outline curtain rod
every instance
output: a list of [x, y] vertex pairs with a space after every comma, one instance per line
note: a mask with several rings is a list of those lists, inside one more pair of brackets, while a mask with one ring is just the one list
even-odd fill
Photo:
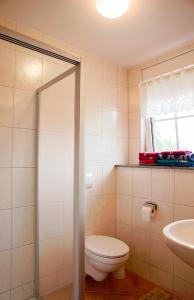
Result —
[[142, 67], [141, 70], [142, 71], [144, 71], [145, 70], [161, 64], [163, 63], [171, 60], [181, 56], [183, 55], [191, 52], [194, 51], [194, 48], [187, 50], [181, 53], [174, 56], [172, 56], [167, 59], [165, 59], [157, 63], [153, 63], [152, 65], [146, 67]]

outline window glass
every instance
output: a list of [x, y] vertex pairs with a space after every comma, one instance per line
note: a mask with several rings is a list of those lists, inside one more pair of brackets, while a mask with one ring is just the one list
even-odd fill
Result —
[[175, 120], [165, 120], [167, 121], [163, 121], [153, 122], [153, 129], [154, 141], [154, 145], [155, 151], [159, 152], [162, 151], [170, 151], [177, 150], [176, 132], [175, 125]]
[[189, 117], [185, 118], [177, 119], [178, 134], [179, 144], [179, 148], [183, 150], [190, 150], [194, 151], [194, 117]]

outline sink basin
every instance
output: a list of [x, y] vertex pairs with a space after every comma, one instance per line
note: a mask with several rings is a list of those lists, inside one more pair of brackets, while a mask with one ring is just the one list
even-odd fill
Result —
[[164, 227], [163, 232], [165, 243], [174, 254], [192, 267], [194, 268], [194, 219], [188, 219], [186, 220], [177, 221], [172, 223], [171, 223]]

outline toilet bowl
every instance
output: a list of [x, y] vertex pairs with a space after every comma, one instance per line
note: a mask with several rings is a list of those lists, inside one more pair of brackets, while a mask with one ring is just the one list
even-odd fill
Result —
[[107, 277], [109, 273], [113, 273], [113, 276], [118, 279], [121, 279], [125, 277], [125, 273], [124, 266], [125, 262], [128, 260], [129, 254], [129, 248], [127, 244], [117, 239], [110, 237], [106, 236], [94, 235], [87, 235], [85, 243], [85, 269], [86, 275], [91, 276], [94, 280], [99, 281], [103, 281]]

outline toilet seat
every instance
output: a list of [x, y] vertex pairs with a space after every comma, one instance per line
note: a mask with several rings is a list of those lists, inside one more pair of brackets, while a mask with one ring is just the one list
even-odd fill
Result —
[[106, 236], [94, 235], [88, 235], [90, 236], [86, 236], [85, 244], [85, 248], [86, 254], [90, 257], [95, 258], [93, 257], [98, 257], [98, 259], [102, 258], [104, 262], [106, 258], [110, 263], [112, 259], [115, 263], [115, 260], [120, 261], [126, 260], [126, 256], [130, 255], [129, 254], [129, 249], [128, 245], [121, 241], [117, 239], [110, 237]]

